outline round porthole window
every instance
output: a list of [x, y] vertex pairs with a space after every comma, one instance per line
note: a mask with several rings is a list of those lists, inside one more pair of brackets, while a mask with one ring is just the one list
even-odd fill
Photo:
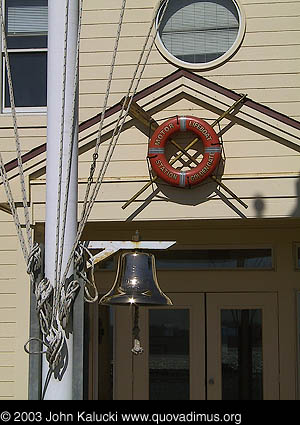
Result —
[[181, 67], [196, 69], [205, 69], [216, 66], [231, 57], [240, 45], [245, 32], [245, 16], [239, 4], [234, 0], [170, 0], [163, 16], [166, 1], [160, 2], [156, 15], [156, 24], [159, 28], [157, 35], [157, 46], [161, 53], [170, 61]]

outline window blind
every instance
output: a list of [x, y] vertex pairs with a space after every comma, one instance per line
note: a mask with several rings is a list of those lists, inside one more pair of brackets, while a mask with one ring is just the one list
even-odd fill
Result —
[[8, 35], [28, 34], [47, 34], [48, 24], [48, 0], [7, 0], [6, 7], [6, 11], [7, 15], [6, 20], [7, 31]]
[[160, 29], [160, 36], [163, 43], [167, 50], [174, 56], [181, 59], [185, 57], [191, 62], [205, 62], [207, 58], [210, 60], [220, 56], [230, 49], [236, 39], [239, 29], [239, 20], [238, 13], [232, 1], [228, 0], [224, 0], [220, 1], [216, 0], [211, 1], [195, 0], [182, 0], [181, 2], [171, 1], [163, 19]]

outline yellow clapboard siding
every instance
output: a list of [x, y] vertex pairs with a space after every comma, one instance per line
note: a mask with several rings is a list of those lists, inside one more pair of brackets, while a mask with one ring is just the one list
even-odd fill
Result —
[[[299, 30], [299, 16], [274, 16], [262, 17], [254, 19], [247, 19], [247, 33], [256, 32], [261, 32], [293, 30]], [[83, 38], [88, 38], [99, 37], [99, 35], [107, 37], [115, 37], [117, 33], [117, 23], [113, 24], [109, 22], [104, 24], [102, 23], [90, 25], [84, 25], [82, 31]], [[140, 14], [141, 18], [139, 22], [123, 22], [121, 33], [123, 37], [125, 36], [129, 37], [144, 36], [150, 26], [151, 22], [150, 20], [144, 20], [144, 16]]]
[[[259, 3], [254, 1], [254, 4], [249, 4], [243, 2], [244, 9], [248, 20], [249, 19], [265, 17], [271, 17], [294, 16], [300, 16], [300, 7], [299, 2], [287, 0], [288, 1], [272, 2], [263, 2]], [[270, 7], [270, 3], [273, 5]]]
[[[227, 88], [234, 88], [234, 90], [245, 90], [246, 94], [248, 89], [266, 89], [295, 88], [299, 87], [300, 77], [298, 73], [293, 73], [289, 74], [278, 74], [260, 75], [259, 78], [255, 76], [245, 78], [244, 76], [238, 75], [214, 76], [210, 76], [209, 79], [214, 82], [224, 85]], [[80, 90], [81, 94], [94, 93], [92, 92], [102, 93], [106, 93], [107, 87], [107, 81], [103, 80], [81, 80], [80, 85]], [[128, 84], [122, 79], [113, 79], [110, 93], [119, 93], [120, 98], [126, 94], [128, 89]], [[147, 87], [154, 83], [154, 79], [143, 79], [143, 83], [142, 87]], [[177, 87], [182, 81], [177, 81], [174, 87]]]
[[282, 161], [282, 158], [274, 157], [269, 157], [265, 158], [257, 157], [256, 159], [250, 158], [230, 158], [226, 161], [225, 166], [225, 170], [224, 174], [228, 174], [233, 175], [274, 173], [274, 175], [281, 173], [299, 173], [299, 156], [294, 156], [289, 157], [288, 161]]
[[[294, 31], [288, 30], [284, 31], [264, 32], [265, 31], [248, 33], [247, 32], [242, 44], [241, 49], [249, 47], [279, 46], [292, 45], [299, 45], [299, 38], [300, 30], [292, 30]], [[96, 52], [111, 52], [114, 50], [115, 42], [115, 36], [109, 37], [105, 35], [102, 37], [98, 36], [94, 38], [81, 38], [81, 53]], [[146, 39], [142, 36], [128, 37], [120, 37], [118, 52], [129, 52], [134, 51], [141, 52]], [[81, 62], [81, 67], [84, 67], [84, 63]], [[153, 48], [155, 51], [155, 44]]]
[[[188, 110], [183, 110], [179, 111], [175, 109], [172, 109], [168, 108], [163, 111], [155, 116], [156, 119], [164, 118], [169, 117], [175, 114], [186, 115], [184, 114], [189, 114], [197, 116], [201, 116], [204, 120], [206, 120], [208, 115], [208, 111], [206, 111], [205, 115], [202, 113], [199, 115], [199, 108], [194, 107]], [[100, 109], [95, 107], [93, 108], [82, 108], [80, 112], [80, 118], [82, 121], [86, 119], [88, 119], [97, 114], [98, 114]], [[296, 109], [294, 105], [290, 108], [292, 112], [290, 116], [290, 117], [294, 118], [299, 121], [300, 117], [300, 113], [298, 109], [296, 104]]]
[[0, 266], [5, 265], [15, 265], [16, 263], [16, 251], [12, 251], [0, 250]]
[[12, 294], [16, 293], [17, 288], [17, 284], [16, 279], [0, 279], [0, 294], [8, 293]]
[[[14, 265], [2, 265], [0, 268], [0, 279], [7, 278], [15, 278], [16, 276], [16, 266]], [[0, 304], [1, 306], [1, 302], [0, 300]]]
[[[14, 323], [1, 323], [0, 321], [0, 338], [3, 337], [9, 337], [16, 334], [16, 324]], [[1, 366], [1, 361], [0, 364]]]
[[[21, 149], [22, 154], [26, 152], [31, 150], [33, 147], [38, 146], [46, 142], [46, 136], [42, 137], [36, 137], [32, 136], [34, 137], [20, 137], [20, 141]], [[0, 129], [0, 148], [2, 153], [8, 152], [10, 153], [12, 152], [15, 156], [16, 158], [17, 154], [16, 155], [15, 139], [12, 137], [4, 136]]]
[[[247, 19], [255, 18], [268, 17], [273, 16], [271, 17], [293, 16], [300, 15], [300, 7], [298, 2], [286, 2], [274, 3], [271, 9], [268, 1], [268, 3], [256, 4], [244, 4], [244, 8], [246, 13]], [[108, 22], [113, 23], [118, 23], [119, 15], [115, 8], [108, 9], [97, 6], [88, 10], [86, 6], [83, 18], [83, 23], [95, 24], [100, 23], [104, 24]], [[152, 8], [148, 1], [146, 5], [142, 5], [138, 8], [131, 8], [127, 5], [124, 15], [124, 22], [136, 22], [142, 18], [148, 23], [153, 17], [153, 6]]]
[[[0, 301], [0, 308], [11, 308], [15, 307], [16, 303], [16, 294], [1, 294]], [[17, 272], [14, 270], [14, 274]], [[2, 268], [7, 268], [7, 266]], [[16, 268], [14, 267], [12, 268], [15, 269]]]
[[[83, 30], [86, 24], [88, 26], [92, 25], [107, 24], [107, 23], [114, 24], [112, 23], [118, 24], [119, 20], [120, 13], [116, 12], [116, 10], [112, 10], [99, 8], [96, 10], [86, 10], [83, 16]], [[141, 9], [137, 8], [126, 8], [123, 19], [123, 23], [133, 23], [141, 21], [148, 23], [152, 20], [153, 14], [153, 8], [150, 7], [146, 8]]]
[[233, 76], [229, 75], [219, 76], [210, 76], [210, 80], [218, 84], [222, 84], [228, 88], [234, 88], [235, 90], [260, 89], [274, 88], [299, 87], [300, 81], [300, 77], [298, 73], [292, 73], [290, 74], [282, 74], [264, 75], [260, 75], [259, 78], [244, 78], [244, 76]]
[[[18, 128], [19, 138], [20, 136], [21, 145], [23, 140], [30, 139], [36, 140], [38, 137], [41, 141], [46, 135], [46, 127], [36, 128], [32, 127], [34, 126], [30, 126], [26, 128]], [[12, 139], [14, 142], [14, 132], [13, 127], [9, 126], [2, 126], [4, 127], [0, 127], [0, 139], [4, 138], [4, 139], [8, 137]]]
[[[246, 88], [248, 97], [255, 100], [257, 102], [265, 102], [263, 103], [286, 101], [293, 102], [293, 101], [297, 102], [300, 98], [300, 88], [296, 87], [276, 88], [264, 88]], [[95, 106], [102, 105], [106, 91], [103, 81], [86, 82], [81, 85], [82, 89], [80, 97], [82, 106], [86, 105], [90, 98], [91, 100], [91, 106]], [[112, 104], [117, 103], [127, 94], [128, 87], [123, 83], [123, 92], [111, 92], [109, 99]]]
[[[261, 178], [249, 175], [249, 177], [245, 178], [237, 176], [234, 178], [223, 175], [219, 175], [222, 180], [231, 187], [233, 185], [234, 189], [240, 191], [243, 196], [253, 196], [257, 186], [263, 192], [265, 196], [272, 196], [276, 194], [278, 196], [292, 196], [297, 195], [297, 186], [299, 178], [296, 172], [294, 175], [284, 175], [276, 177], [276, 172], [272, 178], [270, 173], [268, 177]], [[98, 199], [102, 201], [109, 200], [113, 200], [128, 199], [149, 181], [148, 177], [140, 180], [136, 179], [128, 180], [123, 179], [122, 181], [114, 180], [110, 182], [106, 180], [102, 183], [100, 190]], [[32, 185], [32, 197], [33, 203], [45, 203], [45, 185], [41, 183]], [[79, 202], [83, 201], [85, 192], [87, 187], [87, 181], [80, 180], [78, 190]], [[140, 198], [147, 197], [153, 191], [151, 186]], [[207, 184], [211, 181], [207, 179], [203, 184]]]
[[[300, 46], [286, 46], [269, 46], [245, 47], [240, 49], [233, 58], [231, 62], [244, 60], [247, 61], [251, 58], [262, 61], [273, 60], [295, 59], [300, 57]], [[113, 53], [109, 51], [107, 52], [102, 52], [89, 52], [81, 54], [81, 59], [84, 67], [93, 66], [101, 66], [103, 65], [110, 66]], [[140, 57], [140, 51], [120, 51], [116, 57], [116, 65], [136, 65]], [[150, 64], [164, 64], [165, 61], [161, 54], [157, 51], [153, 51], [150, 56], [148, 62]]]
[[15, 383], [14, 382], [6, 381], [8, 382], [2, 381], [0, 379], [0, 397], [6, 398], [14, 397], [15, 385]]
[[[232, 61], [228, 62], [221, 67], [216, 69], [212, 75], [245, 75], [243, 76], [262, 74], [295, 73], [299, 71], [300, 59], [276, 60], [270, 60], [265, 62], [260, 61], [255, 62], [249, 58], [249, 61]], [[151, 64], [147, 65], [144, 71], [143, 76], [147, 79], [151, 78], [160, 79], [165, 76], [176, 70], [176, 68], [169, 64], [165, 63], [161, 65]], [[81, 75], [84, 80], [91, 79], [95, 80], [100, 79], [106, 79], [109, 72], [109, 66], [102, 66], [100, 74], [98, 66], [92, 67], [81, 67]], [[123, 65], [125, 66], [115, 66], [114, 78], [128, 80], [128, 83], [125, 82], [125, 87], [129, 87], [129, 84], [136, 66]], [[80, 106], [85, 106], [86, 102], [85, 103]], [[81, 96], [82, 101], [83, 96]]]
[[299, 22], [300, 16], [269, 16], [265, 17], [257, 17], [254, 19], [247, 19], [247, 33], [253, 32], [257, 32], [262, 31], [266, 32], [271, 31], [299, 30]]
[[[47, 121], [46, 110], [45, 112], [36, 114], [18, 114], [17, 119], [18, 128], [20, 128], [26, 127], [24, 128], [36, 127], [38, 128], [46, 126]], [[11, 114], [7, 113], [8, 114], [1, 114], [1, 119], [0, 130], [2, 126], [7, 127], [7, 126], [12, 127], [13, 123]]]
[[[126, 5], [127, 8], [142, 8], [146, 6], [148, 7], [150, 6], [154, 7], [156, 4], [156, 0], [151, 0], [147, 1], [147, 4], [142, 3], [142, 5], [140, 0], [127, 0]], [[107, 3], [101, 3], [101, 9], [120, 9], [122, 5], [122, 0], [111, 0]], [[89, 0], [85, 6], [85, 10], [98, 10], [99, 8], [99, 0]]]
[[[2, 242], [2, 238], [4, 238], [7, 236], [14, 235], [15, 233], [15, 226], [10, 215], [7, 214], [6, 218], [11, 218], [11, 221], [5, 221], [5, 225], [3, 229], [3, 231], [0, 237], [0, 242]], [[12, 248], [6, 248], [10, 250]], [[1, 252], [1, 248], [0, 250]]]
[[[1, 308], [0, 306], [0, 322], [15, 322], [16, 320], [16, 311], [15, 307], [10, 307], [12, 308], [7, 307]], [[0, 350], [1, 352], [1, 348]]]
[[[245, 128], [241, 129], [241, 127], [235, 124], [229, 131], [225, 132], [223, 136], [223, 140], [227, 142], [242, 141], [265, 141], [270, 140], [265, 137], [252, 131]], [[123, 144], [128, 146], [137, 145], [147, 145], [149, 140], [148, 135], [143, 133], [135, 127], [132, 127], [123, 132], [119, 139], [116, 149], [116, 155], [120, 148]], [[91, 159], [93, 151], [91, 150], [79, 156], [79, 161]], [[205, 119], [204, 112], [200, 110], [196, 110], [192, 113], [200, 118]], [[103, 142], [101, 145], [101, 149], [106, 149], [108, 145], [108, 142]], [[95, 139], [97, 135], [93, 135], [90, 139]], [[225, 128], [225, 123], [222, 127], [220, 128]], [[156, 113], [154, 117], [158, 116]], [[115, 158], [115, 153], [113, 158]]]
[[[220, 176], [223, 182], [239, 196], [255, 198], [258, 192], [264, 196], [279, 196], [283, 197], [288, 196], [298, 196], [298, 176], [286, 178], [284, 176], [276, 178], [267, 177], [261, 178], [249, 177], [244, 179], [240, 177], [234, 178], [229, 178], [225, 176]], [[97, 200], [103, 201], [127, 201], [145, 185], [149, 179], [144, 179], [140, 181], [127, 181], [119, 182], [117, 181], [110, 183], [106, 181], [102, 183]], [[45, 202], [45, 189], [43, 185], [34, 185], [32, 191], [33, 203], [38, 203]], [[79, 182], [79, 202], [83, 201], [87, 185], [86, 182]], [[152, 194], [152, 186], [137, 199], [145, 199]], [[201, 188], [206, 187], [210, 180], [206, 180], [199, 188], [199, 196], [204, 199], [207, 193], [201, 194]], [[216, 187], [212, 183], [211, 187]], [[189, 191], [186, 191], [188, 197]], [[156, 188], [156, 184], [153, 186]]]
[[[291, 116], [298, 112], [299, 104], [299, 96], [297, 100], [297, 93], [299, 89], [286, 88], [282, 90], [278, 89], [270, 89], [266, 90], [260, 89], [256, 90], [252, 89], [247, 90], [250, 99], [255, 99], [259, 102], [265, 98], [264, 104], [274, 109], [287, 115]], [[91, 107], [98, 108], [98, 111], [102, 110], [104, 102], [105, 94], [86, 94], [80, 96], [81, 103], [87, 107]], [[110, 99], [111, 103], [115, 104], [121, 101], [124, 95], [120, 94], [111, 94]], [[176, 110], [178, 114], [182, 115], [178, 106], [176, 105], [164, 110]], [[185, 110], [191, 109], [198, 110], [198, 108], [191, 102]], [[6, 158], [13, 157], [12, 152], [5, 152]], [[290, 102], [288, 99], [288, 92], [292, 93]], [[280, 93], [276, 98], [276, 91]]]
[[[300, 155], [292, 149], [288, 147], [270, 140], [257, 140], [251, 141], [247, 140], [241, 141], [237, 140], [233, 141], [230, 133], [223, 136], [226, 158], [236, 157], [245, 158], [251, 157], [256, 158], [256, 157], [293, 156]], [[134, 144], [130, 144], [131, 140], [127, 139], [127, 144], [119, 144], [116, 148], [112, 157], [111, 162], [120, 161], [125, 161], [146, 160], [148, 151], [148, 139], [142, 135], [134, 135]], [[92, 151], [89, 151], [79, 156], [79, 162], [85, 162], [92, 161]], [[107, 150], [107, 146], [101, 146], [99, 152], [99, 159], [103, 158]], [[186, 142], [183, 146], [189, 144]]]
[[0, 337], [0, 351], [3, 352], [11, 352], [15, 351], [16, 345], [16, 340], [14, 337], [10, 336], [11, 337]]
[[4, 366], [0, 365], [0, 380], [3, 381], [14, 381], [15, 377], [15, 368], [12, 366]]
[[[213, 199], [201, 198], [201, 193], [203, 197], [203, 187], [197, 196], [196, 189], [193, 190], [194, 199], [198, 199], [196, 205], [190, 205], [190, 196], [187, 196], [187, 191], [183, 191], [182, 194], [178, 194], [178, 189], [162, 187], [168, 195], [173, 190], [177, 191], [176, 195], [172, 198], [166, 197], [159, 191], [160, 199], [149, 197], [140, 201], [136, 201], [125, 210], [122, 209], [125, 200], [109, 202], [95, 202], [88, 221], [121, 221], [134, 219], [135, 221], [144, 220], [168, 220], [209, 219], [219, 219], [247, 217], [252, 218], [264, 216], [265, 217], [288, 217], [299, 216], [298, 197], [284, 198], [278, 196], [278, 199], [266, 196], [263, 200], [263, 212], [256, 209], [256, 197], [247, 201], [248, 209], [246, 210], [236, 201], [231, 199], [226, 193], [223, 193], [224, 199], [220, 198], [219, 194], [212, 194]], [[40, 205], [34, 205], [34, 214], [35, 220], [40, 221], [44, 220], [45, 214], [44, 208]], [[261, 194], [258, 190], [257, 195], [258, 199], [261, 199]], [[172, 214], [170, 214], [170, 208], [172, 205]], [[78, 212], [81, 213], [81, 204]], [[228, 202], [224, 201], [229, 198]]]
[[9, 352], [11, 353], [1, 353], [0, 351], [0, 365], [3, 366], [14, 366], [15, 358], [15, 353]]
[[[16, 248], [16, 244], [18, 241], [16, 236], [3, 236], [1, 235], [0, 241], [2, 246], [4, 247], [4, 246], [9, 250], [13, 250]], [[5, 231], [5, 227], [7, 226], [3, 226], [3, 230], [1, 231]]]
[[[272, 173], [276, 174], [281, 173], [299, 173], [299, 155], [294, 155], [289, 157], [288, 161], [283, 161], [281, 157], [274, 157], [270, 156], [266, 157], [246, 158], [227, 158], [225, 165], [226, 174], [240, 175], [238, 174]], [[131, 178], [138, 177], [142, 178], [148, 176], [148, 168], [145, 160], [137, 160], [135, 161], [115, 161], [110, 163], [105, 176], [107, 178]], [[89, 176], [90, 163], [79, 162], [79, 175], [83, 178]]]
[[177, 204], [171, 217], [170, 214], [170, 207], [174, 204], [167, 200], [155, 200], [149, 203], [140, 202], [136, 202], [129, 207], [125, 211], [121, 209], [122, 203], [96, 203], [90, 215], [90, 221], [96, 221], [101, 220], [106, 221], [125, 220], [133, 216], [135, 221], [146, 220], [170, 220], [207, 219], [216, 219], [239, 218], [243, 217], [254, 218], [261, 216], [270, 217], [277, 217], [292, 216], [297, 212], [298, 198], [286, 199], [283, 203], [281, 199], [263, 199], [263, 211], [258, 211], [255, 206], [255, 199], [246, 203], [250, 206], [247, 210], [234, 200], [230, 200], [229, 204], [216, 195], [213, 199], [204, 201], [196, 205], [188, 205], [183, 203], [180, 199], [180, 194], [176, 199]]

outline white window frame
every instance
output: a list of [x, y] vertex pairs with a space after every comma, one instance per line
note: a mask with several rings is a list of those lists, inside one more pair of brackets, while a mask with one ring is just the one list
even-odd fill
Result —
[[[235, 41], [228, 51], [218, 58], [214, 60], [204, 63], [191, 63], [183, 61], [179, 59], [174, 56], [167, 50], [162, 41], [158, 30], [155, 42], [157, 48], [162, 55], [170, 62], [179, 67], [198, 71], [199, 70], [206, 70], [214, 68], [222, 64], [231, 58], [240, 46], [243, 40], [245, 34], [246, 28], [246, 17], [245, 12], [239, 0], [231, 0], [234, 4], [237, 10], [239, 17], [239, 29], [237, 37]], [[159, 13], [165, 1], [166, 0], [160, 0], [154, 11], [155, 23], [156, 30], [158, 26], [158, 21]]]
[[[1, 81], [1, 112], [3, 115], [7, 115], [11, 114], [11, 107], [5, 107], [5, 79], [6, 71], [5, 67], [6, 67], [4, 55], [3, 45], [2, 38], [2, 30], [1, 32], [1, 53], [0, 64], [2, 76]], [[47, 105], [43, 106], [37, 107], [16, 107], [16, 112], [22, 114], [26, 115], [26, 114], [30, 115], [34, 114], [35, 115], [39, 114], [44, 115], [47, 113]], [[22, 49], [7, 49], [9, 55], [10, 52], [17, 53], [27, 53], [42, 52], [46, 52], [49, 50], [46, 48], [26, 48]], [[5, 19], [5, 4], [6, 0], [0, 0], [2, 3], [2, 8]]]

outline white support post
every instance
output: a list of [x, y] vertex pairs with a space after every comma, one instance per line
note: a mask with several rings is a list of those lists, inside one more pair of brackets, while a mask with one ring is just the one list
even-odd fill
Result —
[[[48, 4], [48, 72], [47, 86], [48, 90], [47, 99], [48, 114], [47, 135], [47, 160], [46, 183], [46, 212], [45, 235], [45, 274], [53, 285], [55, 281], [56, 233], [58, 190], [59, 150], [61, 127], [64, 56], [65, 10], [65, 0], [51, 0]], [[69, 0], [68, 29], [67, 70], [66, 81], [65, 104], [64, 145], [63, 150], [61, 212], [62, 213], [67, 178], [66, 174], [72, 120], [72, 106], [74, 87], [74, 80], [76, 65], [76, 55], [79, 13], [78, 0]], [[78, 134], [76, 129], [72, 160], [70, 185], [63, 252], [62, 272], [63, 272], [76, 236], [77, 226], [77, 197], [78, 157], [77, 146]], [[52, 376], [46, 392], [45, 399], [50, 400], [56, 399], [61, 400], [72, 399], [73, 340], [72, 334], [67, 340], [68, 346], [68, 365], [61, 381], [57, 380]], [[45, 382], [48, 366], [46, 359], [43, 361], [43, 382]], [[76, 116], [74, 125], [77, 130], [78, 117]], [[78, 111], [78, 95], [77, 97], [75, 110]], [[69, 275], [73, 273], [74, 269], [70, 268]]]

